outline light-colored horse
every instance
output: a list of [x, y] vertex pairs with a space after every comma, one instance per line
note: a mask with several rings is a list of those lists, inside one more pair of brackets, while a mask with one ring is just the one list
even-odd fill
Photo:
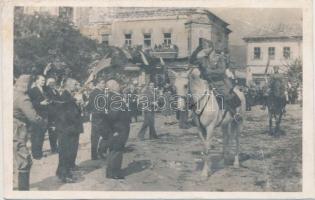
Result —
[[224, 111], [220, 110], [218, 102], [212, 89], [210, 89], [208, 83], [204, 80], [200, 78], [200, 71], [196, 68], [183, 73], [179, 73], [171, 70], [170, 71], [174, 79], [173, 83], [176, 89], [176, 92], [178, 96], [178, 100], [179, 110], [185, 104], [181, 103], [185, 100], [181, 97], [191, 96], [193, 105], [197, 107], [192, 111], [193, 117], [199, 129], [198, 133], [203, 143], [204, 150], [204, 164], [202, 172], [202, 176], [207, 177], [209, 176], [209, 165], [211, 168], [211, 161], [209, 157], [209, 152], [212, 145], [212, 141], [214, 134], [214, 129], [218, 126], [220, 126], [223, 133], [223, 156], [225, 163], [230, 139], [230, 137], [234, 135], [236, 145], [236, 149], [234, 163], [234, 167], [239, 168], [239, 154], [240, 150], [239, 137], [244, 120], [244, 116], [246, 108], [245, 97], [243, 93], [239, 89], [237, 85], [235, 89], [240, 97], [241, 101], [241, 106], [237, 108], [243, 119], [237, 122], [228, 111], [222, 121], [222, 116], [224, 115]]

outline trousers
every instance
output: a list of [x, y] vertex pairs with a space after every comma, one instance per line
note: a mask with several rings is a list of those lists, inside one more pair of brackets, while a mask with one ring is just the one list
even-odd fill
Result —
[[57, 176], [62, 177], [71, 177], [71, 171], [69, 170], [75, 166], [75, 162], [77, 155], [79, 143], [79, 133], [67, 133], [60, 131], [59, 131], [58, 135], [59, 149], [58, 154], [59, 152], [59, 160], [58, 167], [56, 173]]
[[49, 128], [48, 131], [49, 140], [51, 149], [52, 152], [56, 152], [57, 150], [57, 136], [58, 138], [56, 131], [54, 130], [51, 129], [53, 128]]
[[98, 149], [100, 141], [100, 137], [102, 137], [103, 145], [104, 143], [104, 141], [108, 139], [108, 137], [105, 131], [104, 122], [104, 116], [100, 116], [92, 114], [91, 127], [91, 158], [92, 160], [96, 160], [98, 157]]
[[28, 131], [26, 126], [27, 125], [22, 122], [18, 120], [14, 119], [14, 124], [13, 122], [14, 129], [13, 144], [13, 148], [14, 158], [16, 162], [17, 166], [17, 170], [20, 172], [29, 172], [31, 168], [32, 164], [32, 159], [29, 150], [26, 145], [28, 138]]
[[128, 139], [129, 135], [130, 127], [130, 123], [127, 123], [123, 124], [119, 123], [115, 125], [114, 126], [108, 139], [109, 149], [108, 162], [106, 171], [106, 175], [107, 177], [111, 177], [119, 175], [121, 175], [121, 170], [123, 158], [123, 153], [124, 147]]
[[145, 133], [147, 129], [148, 128], [149, 128], [149, 132], [150, 138], [158, 137], [157, 136], [155, 128], [155, 115], [154, 111], [144, 111], [144, 121], [137, 137], [144, 138]]
[[26, 145], [27, 144], [28, 136], [28, 131], [25, 123], [22, 122], [16, 119], [14, 119], [13, 128], [14, 126], [13, 141], [13, 154], [15, 162], [17, 167], [18, 175], [18, 190], [24, 191], [29, 190], [29, 179], [30, 171], [32, 164], [32, 160], [31, 155]]
[[33, 129], [33, 134], [31, 136], [32, 150], [32, 154], [34, 159], [41, 159], [43, 155], [43, 146], [44, 140], [46, 129], [40, 128], [42, 127], [34, 126]]

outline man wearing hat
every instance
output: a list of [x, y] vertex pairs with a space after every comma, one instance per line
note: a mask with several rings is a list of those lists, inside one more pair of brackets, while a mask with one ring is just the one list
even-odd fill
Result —
[[29, 178], [32, 161], [31, 156], [27, 147], [27, 141], [31, 133], [29, 131], [31, 126], [45, 127], [47, 123], [44, 119], [37, 114], [27, 93], [31, 83], [31, 75], [21, 75], [16, 81], [14, 89], [13, 115], [14, 119], [13, 124], [14, 129], [13, 136], [13, 152], [18, 172], [18, 190], [29, 190]]

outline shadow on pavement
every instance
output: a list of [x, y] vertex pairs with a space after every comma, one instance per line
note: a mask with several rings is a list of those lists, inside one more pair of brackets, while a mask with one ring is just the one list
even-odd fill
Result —
[[133, 174], [138, 173], [145, 170], [151, 166], [151, 161], [149, 160], [141, 160], [139, 161], [134, 161], [128, 164], [128, 165], [124, 170], [123, 168], [123, 172], [124, 176], [127, 176]]
[[[75, 178], [76, 178], [76, 182], [74, 183], [78, 183], [81, 182], [85, 180], [84, 175], [88, 174], [95, 170], [102, 168], [104, 165], [105, 167], [105, 161], [103, 160], [87, 160], [79, 164], [79, 170], [73, 173]], [[33, 189], [31, 188], [36, 188], [39, 190], [58, 190], [61, 186], [65, 184], [56, 176], [52, 176], [46, 178], [41, 181], [34, 183], [30, 185], [31, 190]]]

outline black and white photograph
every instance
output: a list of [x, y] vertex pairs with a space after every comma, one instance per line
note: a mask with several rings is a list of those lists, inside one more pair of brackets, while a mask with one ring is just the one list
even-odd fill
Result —
[[304, 73], [311, 65], [304, 65], [304, 23], [303, 7], [210, 7], [164, 6], [161, 1], [159, 6], [50, 6], [14, 5], [12, 9], [13, 31], [12, 79], [13, 106], [12, 131], [7, 133], [12, 143], [11, 154], [12, 192], [58, 191], [125, 192], [281, 192], [304, 192], [305, 165], [312, 165], [303, 159], [305, 137], [314, 133], [305, 133], [303, 117], [305, 109], [305, 87], [313, 89], [312, 85], [305, 86]]

